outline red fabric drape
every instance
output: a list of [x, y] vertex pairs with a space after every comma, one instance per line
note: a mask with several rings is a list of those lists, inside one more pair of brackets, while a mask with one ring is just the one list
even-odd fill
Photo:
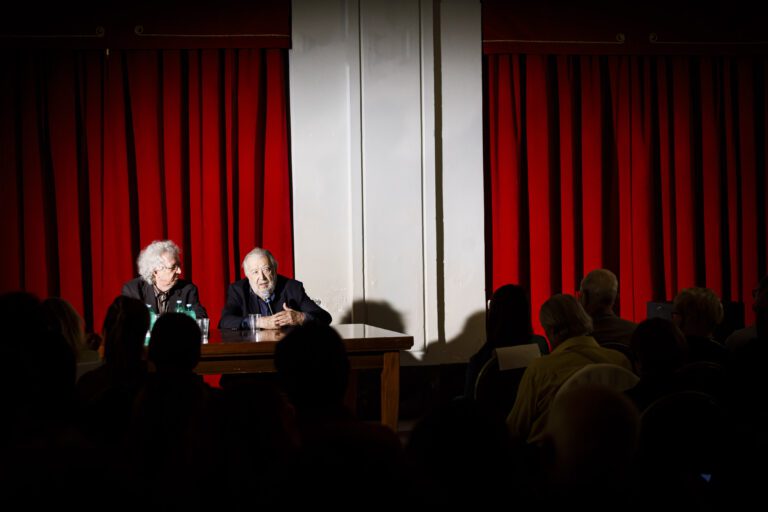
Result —
[[585, 272], [600, 267], [612, 269], [620, 279], [619, 309], [621, 316], [638, 321], [646, 317], [647, 301], [671, 300], [680, 289], [691, 286], [709, 286], [726, 301], [739, 301], [747, 304], [747, 322], [753, 321], [751, 290], [766, 270], [768, 230], [766, 219], [766, 139], [768, 135], [768, 59], [764, 56], [644, 56], [514, 55], [494, 54], [485, 56], [488, 197], [490, 284], [495, 288], [510, 281], [530, 286], [535, 326], [539, 307], [553, 292], [575, 293]]
[[3, 113], [0, 123], [0, 236], [7, 246], [0, 253], [0, 291], [22, 289], [44, 296], [60, 296], [70, 301], [85, 317], [88, 327], [99, 331], [107, 305], [119, 294], [123, 283], [137, 275], [135, 261], [140, 249], [153, 240], [169, 238], [181, 245], [184, 275], [198, 285], [202, 302], [216, 324], [223, 306], [227, 284], [241, 277], [240, 263], [244, 254], [256, 245], [271, 249], [280, 263], [281, 274], [293, 275], [287, 106], [287, 52], [282, 49], [128, 50], [121, 51], [3, 52], [0, 92]]

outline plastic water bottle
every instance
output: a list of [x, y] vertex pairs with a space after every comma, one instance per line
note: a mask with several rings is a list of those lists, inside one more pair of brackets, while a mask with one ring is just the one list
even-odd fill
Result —
[[176, 301], [176, 306], [174, 312], [179, 313], [186, 314], [186, 311], [181, 300], [180, 299]]
[[186, 303], [186, 308], [185, 313], [193, 319], [196, 320], [196, 314], [193, 308], [192, 309], [192, 304], [188, 303], [187, 305]]
[[151, 336], [151, 332], [155, 322], [157, 318], [157, 315], [154, 310], [150, 304], [146, 304], [147, 309], [148, 308], [150, 320], [148, 329], [146, 335], [145, 345], [149, 343], [149, 340]]

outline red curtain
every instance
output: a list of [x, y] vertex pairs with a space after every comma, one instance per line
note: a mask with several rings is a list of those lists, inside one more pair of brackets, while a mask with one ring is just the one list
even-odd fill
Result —
[[6, 246], [0, 253], [0, 291], [22, 289], [44, 296], [60, 296], [70, 301], [83, 315], [89, 329], [100, 330], [106, 308], [119, 292], [123, 283], [137, 275], [135, 261], [140, 249], [155, 239], [172, 239], [181, 246], [184, 275], [198, 285], [202, 302], [216, 324], [222, 308], [227, 284], [241, 277], [240, 263], [244, 254], [256, 245], [271, 249], [279, 261], [281, 273], [293, 275], [287, 102], [287, 49], [204, 49], [200, 50], [128, 50], [6, 51], [2, 53], [0, 144], [0, 235]]
[[768, 127], [768, 58], [761, 56], [658, 56], [491, 54], [485, 56], [487, 157], [489, 286], [495, 288], [510, 281], [530, 286], [535, 326], [540, 305], [553, 293], [575, 293], [583, 274], [598, 267], [613, 269], [620, 281], [619, 309], [621, 316], [638, 321], [646, 317], [647, 301], [671, 300], [680, 289], [691, 286], [709, 286], [725, 300], [745, 302], [748, 322], [752, 322], [751, 289], [766, 271], [768, 187], [766, 181]]

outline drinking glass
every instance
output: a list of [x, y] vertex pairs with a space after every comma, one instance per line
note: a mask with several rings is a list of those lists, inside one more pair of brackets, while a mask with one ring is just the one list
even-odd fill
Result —
[[250, 314], [248, 315], [247, 324], [250, 331], [255, 331], [259, 330], [259, 324], [261, 316], [260, 314]]
[[202, 336], [203, 339], [207, 339], [209, 336], [209, 323], [210, 319], [208, 318], [197, 318], [196, 320], [200, 329]]

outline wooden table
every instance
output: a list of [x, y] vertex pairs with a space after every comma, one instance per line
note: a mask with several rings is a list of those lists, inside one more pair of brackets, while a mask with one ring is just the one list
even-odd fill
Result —
[[[396, 431], [398, 419], [400, 350], [409, 349], [413, 344], [413, 336], [364, 324], [341, 324], [332, 326], [340, 335], [344, 341], [352, 369], [381, 369], [381, 422]], [[196, 370], [199, 374], [225, 374], [275, 372], [273, 360], [275, 345], [286, 335], [286, 331], [278, 330], [243, 331], [211, 329], [208, 343], [203, 344], [201, 358]], [[351, 389], [355, 390], [353, 379]]]

